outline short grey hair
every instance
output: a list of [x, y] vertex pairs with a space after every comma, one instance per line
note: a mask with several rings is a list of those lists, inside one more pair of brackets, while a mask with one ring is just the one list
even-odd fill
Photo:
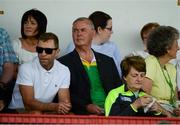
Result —
[[88, 18], [86, 17], [80, 17], [76, 19], [73, 23], [73, 26], [76, 22], [81, 21], [87, 21], [92, 29], [94, 30], [95, 29], [94, 26], [93, 22]]

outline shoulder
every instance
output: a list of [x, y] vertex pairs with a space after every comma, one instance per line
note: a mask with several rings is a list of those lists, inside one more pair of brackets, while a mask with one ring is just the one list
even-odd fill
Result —
[[176, 67], [171, 63], [167, 63], [166, 66], [169, 70], [174, 71], [176, 71]]
[[0, 35], [5, 36], [9, 35], [8, 34], [8, 33], [5, 29], [1, 28], [0, 29]]
[[77, 55], [75, 51], [73, 51], [69, 53], [57, 59], [57, 60], [63, 64], [66, 63], [71, 63], [73, 59], [78, 57], [78, 53]]
[[21, 47], [21, 43], [20, 39], [16, 39], [12, 41], [12, 44], [15, 51], [17, 50], [15, 49], [19, 49]]
[[151, 55], [150, 55], [146, 57], [145, 60], [147, 62], [156, 62], [157, 60], [155, 56]]
[[96, 58], [98, 59], [105, 60], [110, 60], [108, 61], [113, 60], [113, 58], [107, 55], [100, 53], [96, 51], [93, 51]]
[[109, 96], [113, 96], [114, 97], [115, 96], [116, 97], [120, 94], [118, 93], [123, 93], [124, 91], [124, 87], [125, 85], [124, 84], [122, 85], [121, 86], [111, 90], [108, 95]]
[[66, 65], [69, 64], [69, 63], [71, 59], [69, 54], [67, 54], [57, 59], [57, 61], [58, 61], [62, 64]]
[[20, 65], [20, 70], [26, 70], [30, 71], [34, 69], [34, 68], [37, 64], [38, 59], [36, 58], [35, 58], [31, 61], [27, 62]]
[[63, 64], [60, 62], [56, 60], [54, 62], [56, 68], [61, 69], [59, 70], [64, 71], [69, 72], [69, 71], [68, 67]]

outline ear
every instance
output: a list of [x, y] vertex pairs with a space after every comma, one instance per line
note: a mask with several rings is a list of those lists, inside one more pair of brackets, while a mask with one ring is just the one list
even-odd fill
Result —
[[97, 33], [101, 33], [102, 32], [102, 28], [99, 26], [97, 29]]
[[126, 82], [126, 77], [124, 76], [123, 77], [123, 78]]
[[60, 54], [60, 49], [57, 49], [55, 55], [56, 58], [58, 58]]

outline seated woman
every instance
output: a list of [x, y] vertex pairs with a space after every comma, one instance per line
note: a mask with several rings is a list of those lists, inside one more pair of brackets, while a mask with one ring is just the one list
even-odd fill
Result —
[[150, 55], [145, 59], [147, 72], [146, 73], [146, 78], [144, 79], [143, 86], [143, 90], [150, 94], [157, 99], [158, 102], [168, 111], [172, 113], [172, 115], [180, 116], [180, 107], [177, 107], [177, 100], [178, 102], [177, 94], [176, 73], [176, 69], [174, 65], [168, 62], [172, 59], [176, 59], [176, 54], [179, 49], [178, 42], [177, 42], [179, 38], [179, 34], [178, 30], [172, 27], [168, 26], [160, 26], [152, 31], [148, 37], [148, 41], [147, 48]]
[[122, 116], [148, 116], [159, 115], [163, 115], [167, 116], [169, 114], [163, 111], [165, 111], [152, 97], [141, 90], [142, 84], [142, 82], [145, 76], [146, 72], [146, 67], [145, 62], [143, 58], [139, 56], [130, 56], [121, 61], [121, 67], [123, 79], [125, 84], [117, 88], [110, 91], [106, 99], [105, 104], [105, 115], [108, 116], [117, 116], [115, 115]]

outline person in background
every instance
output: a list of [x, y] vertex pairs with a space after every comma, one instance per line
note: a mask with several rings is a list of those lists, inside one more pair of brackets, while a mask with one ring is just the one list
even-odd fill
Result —
[[158, 23], [154, 22], [150, 22], [150, 23], [145, 24], [142, 28], [140, 33], [142, 41], [143, 41], [144, 49], [145, 50], [137, 51], [132, 52], [133, 55], [139, 55], [143, 57], [144, 58], [146, 58], [149, 54], [147, 48], [147, 40], [150, 33], [151, 32], [156, 28], [160, 26]]
[[9, 105], [12, 95], [13, 88], [14, 88], [15, 81], [13, 77], [14, 76], [14, 72], [13, 72], [18, 62], [18, 61], [14, 52], [9, 35], [5, 29], [1, 28], [0, 29], [0, 62], [0, 112], [8, 112], [7, 110], [7, 106]]
[[123, 75], [124, 84], [119, 87], [114, 89], [110, 91], [106, 99], [105, 104], [105, 115], [108, 116], [156, 116], [163, 115], [167, 116], [171, 116], [165, 112], [165, 111], [152, 97], [141, 90], [142, 83], [146, 73], [146, 65], [144, 59], [140, 56], [128, 56], [123, 59], [121, 63], [122, 77]]
[[[91, 47], [97, 52], [107, 55], [113, 58], [117, 68], [120, 75], [121, 77], [121, 73], [120, 66], [121, 58], [120, 51], [118, 47], [114, 42], [110, 41], [111, 36], [113, 32], [112, 17], [106, 13], [101, 11], [96, 11], [89, 15], [89, 19], [93, 22], [95, 30], [95, 34], [93, 38]], [[74, 47], [74, 46], [73, 42], [71, 42], [66, 49], [65, 53], [69, 53], [69, 52], [73, 51]]]
[[58, 59], [60, 62], [68, 67], [71, 73], [70, 94], [72, 106], [72, 112], [76, 114], [81, 114], [88, 115], [86, 114], [104, 115], [104, 103], [108, 92], [112, 89], [120, 85], [121, 84], [121, 80], [113, 58], [97, 52], [92, 49], [91, 48], [91, 44], [95, 33], [94, 26], [91, 20], [85, 17], [83, 17], [76, 19], [73, 23], [72, 30], [72, 34], [75, 47], [73, 51], [68, 54], [63, 56]]
[[[58, 38], [55, 34], [51, 33], [44, 33], [40, 35], [39, 40], [37, 44], [36, 50], [38, 54], [38, 57], [34, 58], [32, 61], [25, 63], [21, 65], [20, 66], [16, 83], [19, 87], [19, 94], [18, 96], [22, 95], [22, 99], [16, 100], [16, 98], [13, 98], [10, 105], [9, 106], [10, 109], [14, 109], [19, 112], [24, 112], [24, 110], [31, 113], [43, 113], [50, 112], [54, 113], [65, 114], [69, 113], [71, 107], [69, 91], [70, 77], [70, 73], [68, 68], [60, 63], [56, 60], [55, 59], [59, 52], [59, 42]], [[52, 102], [57, 93], [58, 97], [58, 101], [59, 102], [55, 103]], [[17, 95], [12, 96], [16, 97]], [[12, 94], [16, 94], [18, 93], [14, 93]]]
[[21, 22], [21, 38], [17, 39], [12, 42], [13, 47], [17, 57], [18, 57], [19, 63], [19, 64], [23, 64], [23, 63], [31, 61], [33, 58], [37, 56], [36, 49], [37, 44], [38, 40], [38, 39], [40, 35], [41, 34], [46, 32], [47, 24], [47, 19], [45, 15], [40, 11], [36, 9], [32, 9], [30, 10], [29, 10], [23, 14]]
[[147, 72], [146, 73], [146, 78], [144, 79], [143, 86], [143, 90], [150, 94], [157, 99], [158, 102], [168, 111], [173, 115], [178, 116], [180, 115], [180, 108], [178, 105], [177, 91], [176, 76], [176, 69], [174, 65], [169, 62], [172, 59], [176, 58], [176, 54], [179, 49], [178, 42], [177, 42], [179, 38], [179, 34], [178, 30], [173, 27], [169, 26], [159, 26], [151, 32], [148, 38], [148, 41], [147, 48], [150, 55], [145, 59]]
[[178, 97], [180, 100], [180, 52], [177, 53], [176, 63], [177, 77], [177, 83], [178, 93]]

